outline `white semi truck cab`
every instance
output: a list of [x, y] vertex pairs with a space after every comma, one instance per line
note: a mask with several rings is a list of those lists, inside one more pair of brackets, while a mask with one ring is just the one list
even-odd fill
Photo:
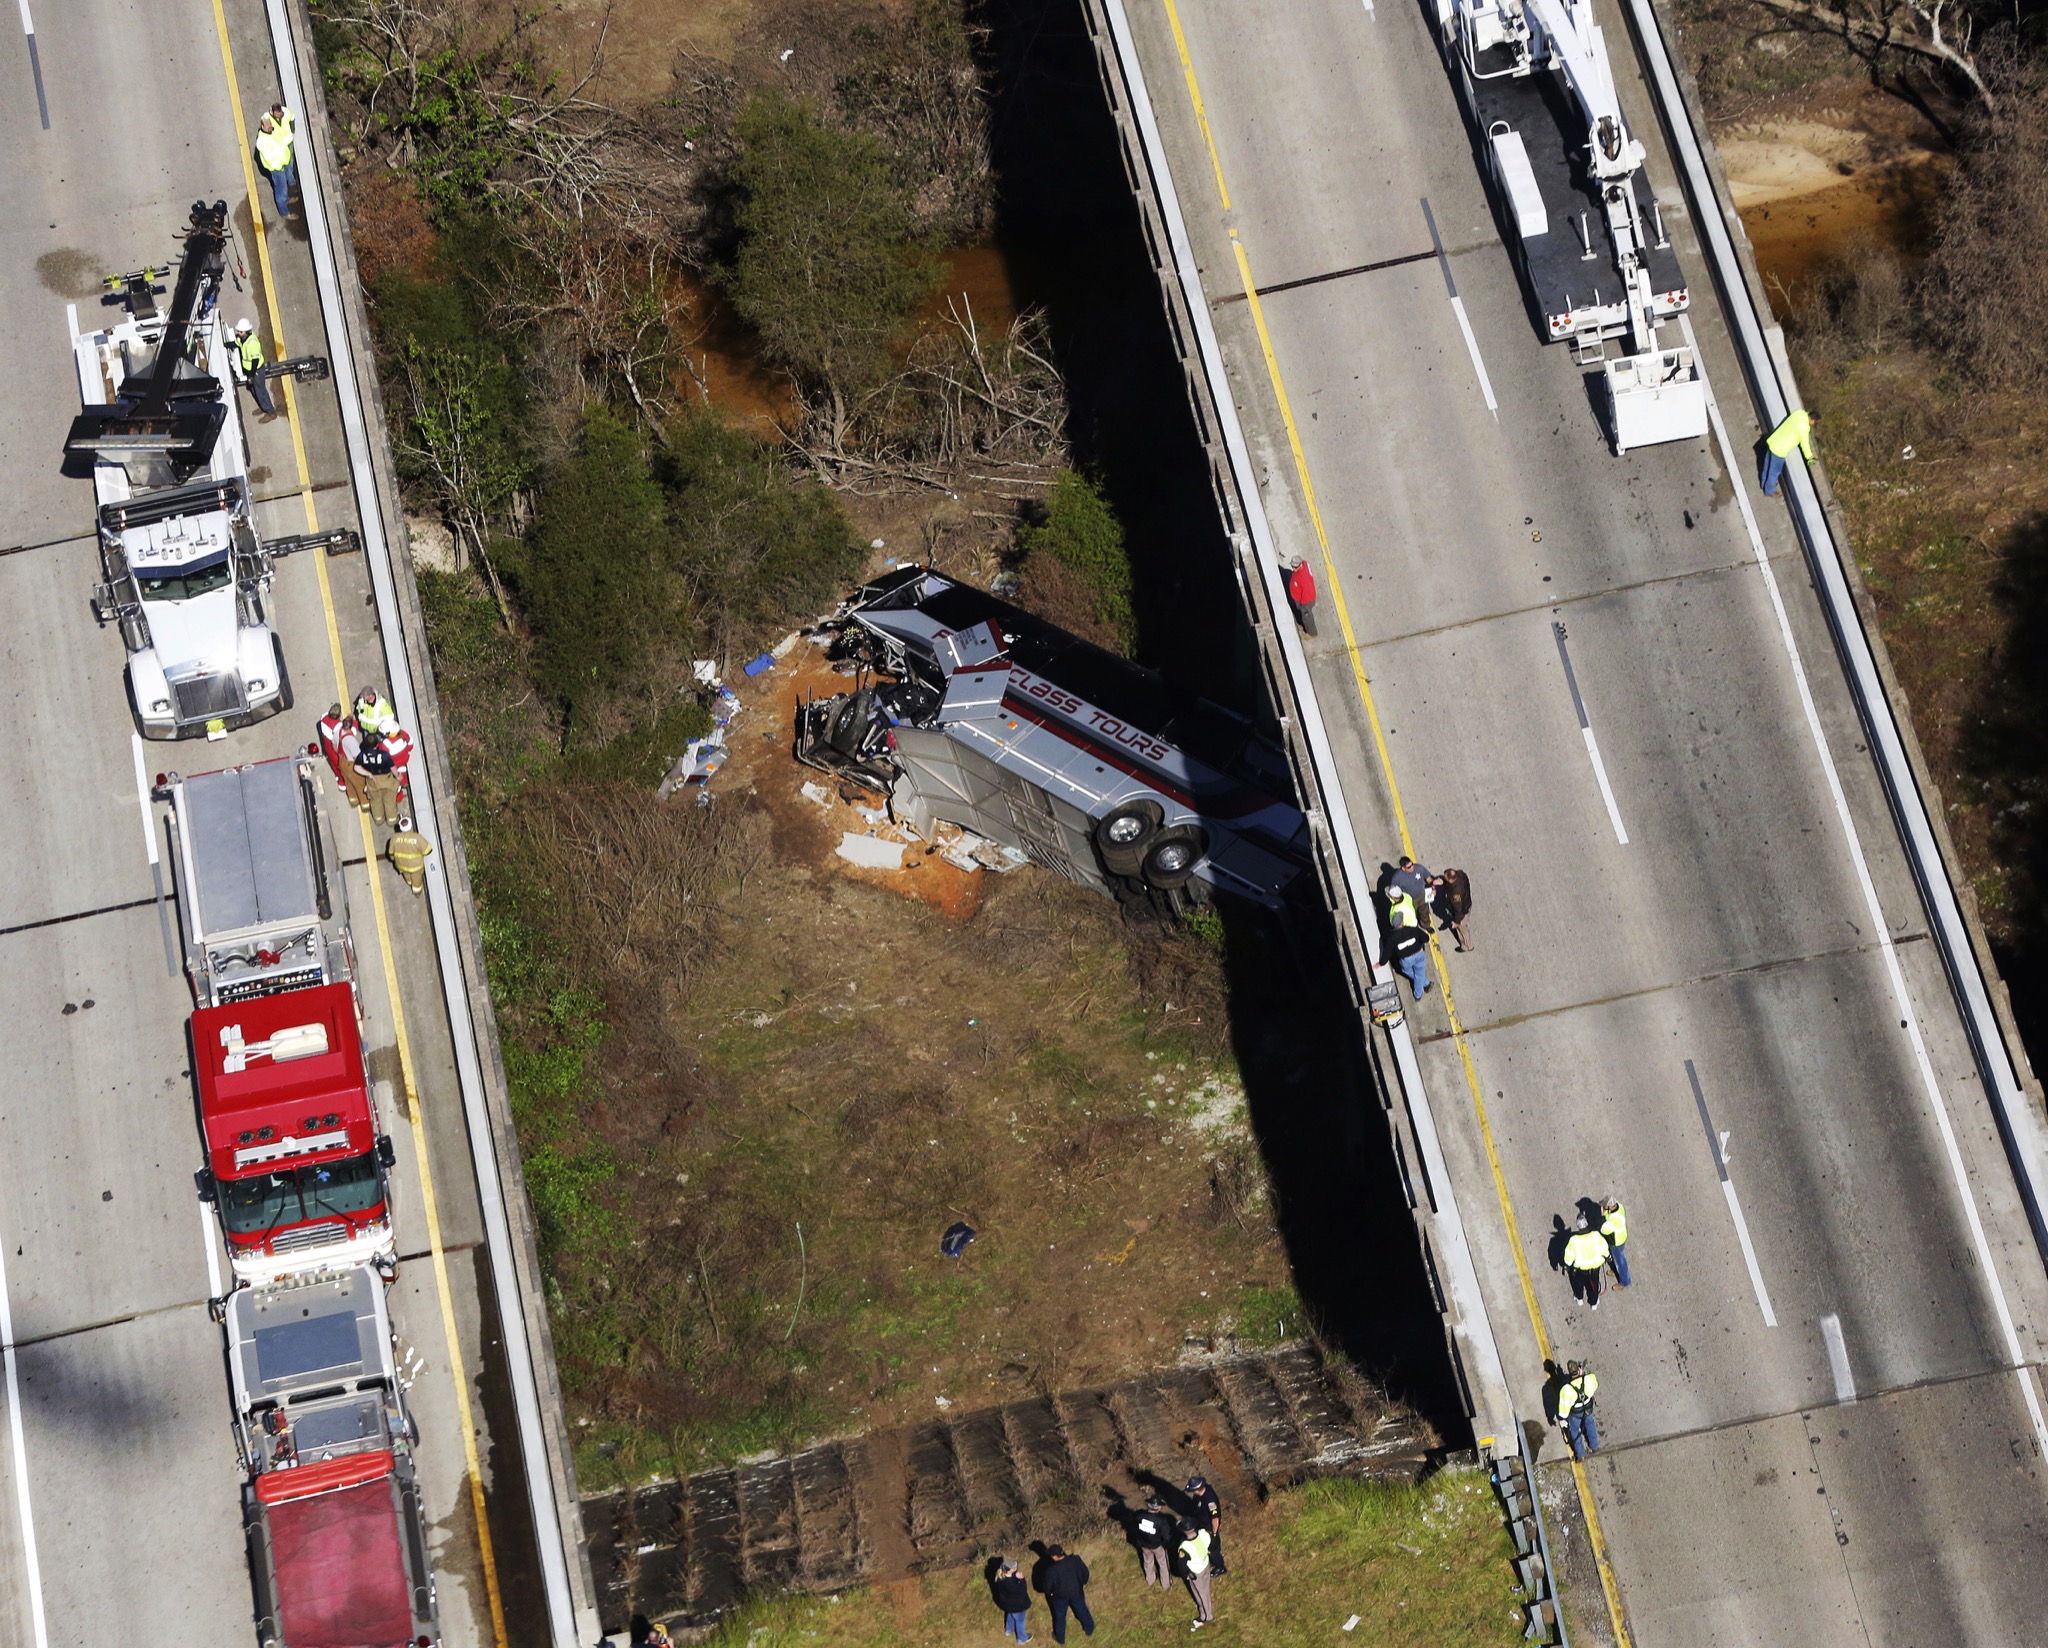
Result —
[[[160, 270], [149, 268], [109, 279], [105, 304], [120, 311], [108, 325], [76, 334], [73, 352], [83, 408], [65, 443], [68, 460], [89, 467], [95, 490], [102, 577], [93, 594], [95, 616], [118, 627], [127, 653], [127, 686], [140, 730], [149, 739], [216, 736], [291, 708], [293, 693], [282, 646], [266, 604], [276, 557], [319, 544], [333, 551], [357, 546], [356, 534], [345, 530], [264, 543], [257, 533], [249, 491], [246, 439], [234, 389], [230, 341], [219, 306], [226, 264], [226, 205], [194, 203], [170, 307], [158, 307]], [[310, 358], [264, 369], [269, 375], [326, 376], [326, 361]]]

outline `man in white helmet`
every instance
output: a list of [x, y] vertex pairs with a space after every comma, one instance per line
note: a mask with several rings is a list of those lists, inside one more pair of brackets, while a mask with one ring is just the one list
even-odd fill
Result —
[[231, 351], [236, 381], [247, 385], [266, 422], [277, 415], [268, 382], [260, 373], [267, 361], [251, 320], [245, 317], [236, 324]]

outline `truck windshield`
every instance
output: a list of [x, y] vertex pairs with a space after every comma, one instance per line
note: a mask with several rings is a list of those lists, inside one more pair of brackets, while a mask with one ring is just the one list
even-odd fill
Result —
[[377, 1160], [373, 1152], [348, 1159], [298, 1167], [220, 1183], [220, 1205], [228, 1230], [235, 1235], [261, 1234], [283, 1226], [342, 1216], [357, 1216], [376, 1208], [384, 1198]]
[[223, 555], [217, 559], [173, 572], [135, 574], [143, 601], [186, 601], [222, 588], [231, 581], [232, 571], [227, 555]]

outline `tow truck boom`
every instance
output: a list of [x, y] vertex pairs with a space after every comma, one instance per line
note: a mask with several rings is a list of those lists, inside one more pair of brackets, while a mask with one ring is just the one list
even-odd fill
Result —
[[[1590, 0], [1439, 0], [1439, 19], [1483, 141], [1505, 214], [1520, 237], [1519, 260], [1543, 309], [1550, 339], [1570, 338], [1582, 364], [1601, 364], [1607, 384], [1616, 449], [1698, 436], [1706, 432], [1704, 381], [1690, 347], [1663, 348], [1656, 326], [1690, 305], [1653, 196], [1646, 216], [1639, 192], [1647, 150], [1630, 132], [1620, 105], [1602, 29], [1590, 17]], [[1562, 272], [1598, 260], [1586, 212], [1577, 210], [1578, 257], [1572, 258], [1568, 242], [1545, 244], [1555, 206], [1566, 214], [1597, 199], [1621, 293], [1619, 302], [1603, 300], [1594, 274]], [[1553, 135], [1585, 163], [1580, 178], [1549, 166], [1540, 180], [1523, 137], [1543, 146]], [[1567, 115], [1552, 106], [1545, 120], [1538, 75], [1556, 74], [1583, 124], [1584, 144], [1573, 144]], [[1617, 359], [1604, 346], [1623, 337], [1629, 354]], [[1536, 87], [1533, 99], [1515, 88]]]

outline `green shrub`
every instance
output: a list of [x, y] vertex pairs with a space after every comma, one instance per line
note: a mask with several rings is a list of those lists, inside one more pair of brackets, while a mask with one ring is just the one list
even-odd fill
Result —
[[664, 706], [651, 724], [622, 735], [597, 750], [574, 753], [564, 762], [569, 776], [578, 782], [621, 783], [648, 786], [657, 784], [691, 741], [710, 732], [713, 723], [711, 711], [695, 699], [678, 697]]
[[1244, 1289], [1239, 1298], [1236, 1313], [1236, 1335], [1241, 1342], [1252, 1345], [1275, 1345], [1304, 1336], [1309, 1327], [1306, 1310], [1292, 1286], [1255, 1286]]
[[671, 631], [683, 617], [679, 593], [669, 572], [670, 548], [662, 490], [652, 475], [640, 436], [604, 407], [587, 408], [577, 449], [547, 478], [517, 593], [535, 635], [537, 683], [563, 710], [573, 728], [590, 702], [629, 684], [655, 638]]
[[1019, 542], [1028, 557], [1046, 555], [1085, 580], [1090, 590], [1099, 622], [1127, 649], [1134, 638], [1135, 623], [1132, 599], [1132, 571], [1121, 527], [1106, 498], [1093, 482], [1075, 471], [1061, 474], [1046, 500], [1044, 521], [1019, 528]]
[[909, 213], [884, 150], [871, 136], [828, 129], [805, 107], [772, 90], [755, 93], [735, 126], [742, 150], [731, 168], [738, 242], [733, 261], [721, 278], [734, 308], [760, 335], [764, 356], [831, 402], [833, 445], [842, 440], [851, 398], [880, 379], [889, 366], [892, 346], [929, 286], [929, 270], [916, 267], [909, 239]]
[[707, 412], [687, 419], [672, 432], [671, 448], [661, 461], [679, 565], [712, 632], [716, 650], [725, 655], [765, 630], [812, 617], [834, 600], [860, 565], [861, 553], [836, 502], [817, 480], [793, 475], [779, 454]]

